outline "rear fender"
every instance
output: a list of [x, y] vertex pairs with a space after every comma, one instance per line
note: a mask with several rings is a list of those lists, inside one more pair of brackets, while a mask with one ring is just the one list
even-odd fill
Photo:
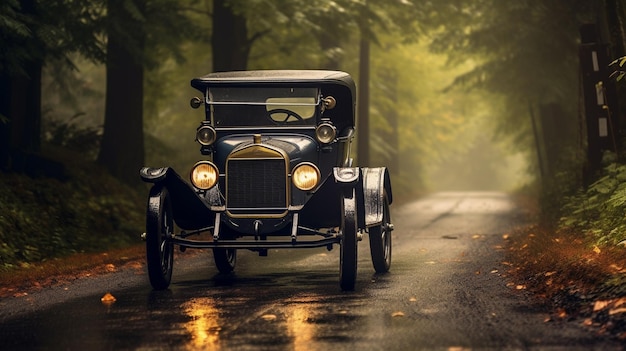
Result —
[[393, 200], [389, 173], [386, 167], [381, 167], [379, 168], [362, 168], [363, 182], [363, 190], [365, 218], [365, 225], [368, 227], [381, 224], [383, 217], [385, 193], [388, 201], [391, 204]]

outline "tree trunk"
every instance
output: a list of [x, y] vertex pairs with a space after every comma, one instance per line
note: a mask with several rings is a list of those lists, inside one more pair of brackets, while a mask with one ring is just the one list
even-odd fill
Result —
[[320, 48], [324, 56], [321, 66], [322, 69], [333, 70], [339, 70], [340, 66], [341, 58], [337, 51], [341, 46], [341, 36], [339, 32], [340, 30], [337, 25], [335, 18], [331, 17], [321, 18], [322, 28], [318, 38], [320, 44]]
[[236, 70], [246, 70], [247, 66], [248, 58], [252, 42], [248, 38], [247, 24], [245, 16], [234, 11], [225, 0], [213, 0], [212, 29], [213, 27], [212, 37], [213, 71], [218, 72]]
[[3, 99], [0, 113], [7, 118], [0, 123], [0, 162], [0, 168], [10, 170], [23, 171], [27, 168], [35, 165], [28, 165], [26, 155], [32, 155], [40, 152], [41, 140], [41, 64], [33, 63], [28, 63], [25, 68], [29, 70], [29, 77], [19, 76], [2, 78]]
[[[110, 22], [108, 35], [106, 65], [106, 95], [104, 128], [100, 152], [98, 158], [98, 162], [107, 168], [111, 174], [126, 183], [134, 185], [140, 182], [138, 171], [143, 166], [144, 158], [143, 111], [143, 68], [142, 59], [144, 40], [143, 25], [136, 22], [129, 13], [124, 10], [123, 1], [115, 0], [109, 0], [108, 11]], [[143, 1], [137, 1], [137, 7], [144, 10]], [[128, 30], [124, 33], [115, 29], [124, 27]], [[132, 42], [126, 40], [130, 37]]]
[[387, 137], [387, 141], [391, 150], [389, 157], [388, 169], [392, 175], [396, 176], [400, 173], [399, 147], [398, 124], [399, 114], [397, 109], [398, 103], [398, 91], [397, 87], [398, 83], [398, 73], [395, 67], [388, 67], [383, 71], [385, 82], [388, 88], [388, 98], [392, 103], [386, 113], [385, 118], [388, 122], [391, 130]]
[[[39, 153], [41, 145], [41, 88], [42, 60], [38, 55], [34, 55], [21, 64], [22, 72], [0, 72], [0, 121], [0, 169], [11, 169], [22, 171], [27, 167], [25, 155]], [[34, 0], [24, 0], [20, 2], [22, 14], [31, 15], [37, 13]], [[31, 42], [26, 45], [35, 47], [40, 46]]]
[[357, 110], [358, 115], [357, 118], [357, 166], [366, 167], [370, 164], [369, 139], [369, 84], [370, 54], [369, 49], [370, 45], [369, 38], [365, 31], [361, 29], [359, 72]]

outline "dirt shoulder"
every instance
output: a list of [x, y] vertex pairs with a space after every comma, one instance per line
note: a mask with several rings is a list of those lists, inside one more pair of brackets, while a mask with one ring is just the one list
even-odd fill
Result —
[[552, 312], [552, 317], [544, 322], [564, 319], [581, 323], [593, 333], [626, 341], [626, 247], [601, 248], [589, 244], [578, 234], [573, 232], [556, 234], [550, 230], [536, 226], [530, 226], [519, 230], [508, 238], [507, 257], [506, 264], [510, 267], [509, 274], [514, 280], [516, 289], [526, 289], [542, 301], [546, 309]]
[[112, 273], [123, 269], [130, 268], [138, 270], [143, 269], [145, 257], [145, 248], [143, 243], [126, 248], [114, 250], [102, 253], [81, 253], [36, 264], [30, 264], [8, 271], [0, 272], [0, 298], [25, 296], [48, 287], [63, 285], [84, 278]]

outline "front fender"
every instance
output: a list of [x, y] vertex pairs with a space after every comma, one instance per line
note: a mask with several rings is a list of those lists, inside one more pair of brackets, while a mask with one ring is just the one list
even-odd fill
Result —
[[363, 182], [364, 211], [365, 213], [365, 225], [368, 227], [380, 224], [383, 220], [383, 216], [385, 196], [387, 197], [387, 201], [391, 204], [393, 200], [392, 194], [390, 177], [387, 168], [383, 167], [377, 168], [362, 168]]
[[205, 228], [213, 225], [214, 221], [215, 213], [211, 211], [210, 205], [205, 198], [200, 196], [191, 185], [182, 179], [171, 167], [155, 168], [144, 167], [140, 171], [140, 176], [144, 182], [153, 183], [155, 187], [164, 187], [168, 189], [172, 203], [172, 209], [174, 220], [181, 229], [190, 230]]
[[338, 185], [340, 193], [344, 196], [348, 193], [354, 188], [356, 195], [356, 203], [357, 207], [356, 211], [357, 219], [357, 224], [360, 229], [364, 229], [366, 225], [366, 218], [364, 201], [363, 178], [361, 170], [357, 167], [335, 167], [333, 170], [333, 175], [336, 185]]

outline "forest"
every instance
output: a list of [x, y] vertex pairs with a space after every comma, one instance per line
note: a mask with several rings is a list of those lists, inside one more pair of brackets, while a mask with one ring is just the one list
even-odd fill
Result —
[[[626, 0], [378, 0], [197, 0], [4, 0], [0, 5], [0, 265], [4, 269], [73, 253], [134, 244], [142, 230], [146, 190], [137, 173], [142, 165], [169, 166], [185, 172], [200, 156], [193, 136], [202, 114], [189, 108], [189, 99], [196, 95], [189, 80], [210, 72], [253, 69], [326, 69], [347, 71], [358, 84], [357, 140], [352, 152], [360, 166], [388, 166], [397, 193], [408, 199], [434, 190], [499, 190], [537, 199], [539, 206], [537, 220], [557, 230], [574, 228], [599, 245], [614, 245], [626, 239], [626, 197], [624, 149], [625, 100], [623, 82], [609, 77], [612, 61], [626, 54]], [[611, 115], [610, 144], [594, 149], [601, 161], [590, 160], [582, 84], [581, 48], [592, 42], [607, 54], [601, 68]]]

